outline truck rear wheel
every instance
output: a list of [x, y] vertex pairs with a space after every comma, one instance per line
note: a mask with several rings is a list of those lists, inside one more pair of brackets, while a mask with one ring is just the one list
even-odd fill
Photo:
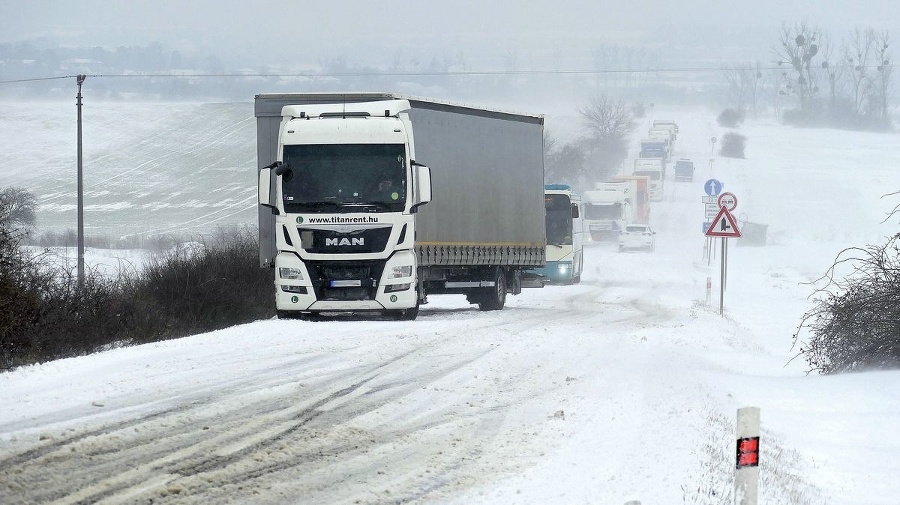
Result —
[[506, 296], [506, 278], [503, 269], [498, 267], [494, 271], [493, 278], [494, 286], [489, 288], [485, 288], [480, 297], [479, 304], [479, 309], [483, 311], [500, 310], [504, 307]]

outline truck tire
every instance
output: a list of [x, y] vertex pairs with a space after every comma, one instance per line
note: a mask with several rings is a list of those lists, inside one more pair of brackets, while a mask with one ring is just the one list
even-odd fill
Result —
[[299, 319], [301, 312], [291, 311], [276, 310], [276, 317], [279, 319]]
[[504, 307], [506, 296], [506, 278], [503, 269], [498, 267], [494, 271], [493, 276], [494, 286], [485, 289], [481, 295], [479, 302], [479, 309], [483, 311], [500, 310]]
[[419, 305], [417, 304], [416, 306], [408, 309], [404, 309], [388, 311], [387, 315], [395, 320], [402, 321], [411, 321], [416, 319], [419, 311]]

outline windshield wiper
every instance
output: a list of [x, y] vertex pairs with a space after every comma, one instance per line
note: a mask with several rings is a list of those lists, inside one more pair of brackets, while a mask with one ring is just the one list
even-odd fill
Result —
[[331, 201], [317, 201], [313, 202], [308, 202], [300, 203], [300, 205], [316, 208], [329, 207], [336, 207], [338, 208], [343, 206], [343, 203], [339, 202]]
[[369, 201], [365, 202], [362, 202], [356, 205], [365, 206], [372, 206], [386, 210], [391, 210], [391, 207], [386, 203], [382, 201]]

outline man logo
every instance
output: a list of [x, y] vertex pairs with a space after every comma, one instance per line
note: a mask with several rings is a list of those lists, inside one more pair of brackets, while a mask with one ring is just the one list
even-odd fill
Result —
[[346, 238], [326, 238], [325, 243], [326, 246], [364, 246], [364, 238], [360, 237], [350, 239]]

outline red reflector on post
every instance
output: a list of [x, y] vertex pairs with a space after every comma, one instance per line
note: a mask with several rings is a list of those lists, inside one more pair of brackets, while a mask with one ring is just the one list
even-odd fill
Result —
[[742, 438], [737, 440], [736, 463], [736, 468], [758, 466], [759, 462], [759, 437], [753, 437], [749, 438]]

